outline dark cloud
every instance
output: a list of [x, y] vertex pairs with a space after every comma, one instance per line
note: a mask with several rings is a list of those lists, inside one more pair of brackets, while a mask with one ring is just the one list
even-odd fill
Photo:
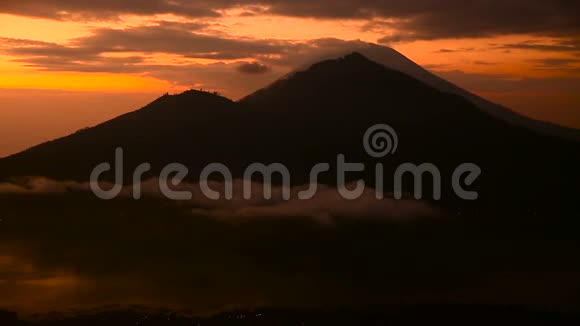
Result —
[[423, 65], [422, 67], [429, 70], [448, 70], [450, 66], [450, 64], [425, 64], [427, 65]]
[[[362, 42], [328, 38], [298, 42], [289, 40], [236, 38], [223, 34], [214, 34], [210, 25], [199, 23], [181, 23], [160, 21], [156, 25], [114, 29], [104, 28], [96, 29], [92, 35], [74, 39], [66, 44], [61, 44], [22, 39], [0, 38], [0, 54], [15, 56], [13, 60], [38, 70], [51, 71], [122, 73], [142, 74], [168, 81], [173, 85], [191, 87], [201, 87], [217, 91], [230, 97], [237, 98], [263, 87], [297, 67], [316, 59], [325, 57], [330, 53], [344, 52], [362, 46]], [[149, 60], [156, 54], [168, 54], [176, 56], [180, 62], [169, 62], [165, 64], [153, 63]], [[211, 64], [195, 63], [190, 59], [211, 59], [217, 61]], [[235, 69], [244, 72], [234, 79], [230, 76]]]
[[[226, 217], [243, 219], [254, 218], [285, 217], [289, 218], [298, 217], [314, 218], [320, 221], [319, 217], [324, 217], [323, 222], [328, 222], [335, 217], [354, 218], [375, 218], [399, 220], [418, 218], [430, 218], [439, 216], [441, 212], [426, 202], [412, 199], [398, 200], [387, 198], [380, 200], [376, 199], [375, 189], [366, 189], [360, 197], [355, 200], [347, 200], [342, 197], [336, 188], [332, 188], [325, 185], [318, 185], [316, 194], [313, 198], [305, 200], [299, 199], [298, 193], [308, 190], [309, 186], [296, 186], [290, 188], [291, 200], [283, 200], [283, 187], [272, 187], [272, 198], [267, 201], [261, 193], [264, 185], [260, 183], [252, 183], [252, 198], [246, 199], [243, 195], [245, 184], [243, 180], [233, 180], [233, 198], [229, 200], [224, 199], [212, 200], [203, 194], [199, 184], [187, 183], [180, 184], [175, 190], [192, 192], [192, 200], [180, 203], [188, 212], [192, 207], [195, 215], [201, 215], [209, 217]], [[71, 181], [60, 181], [39, 177], [28, 177], [8, 183], [0, 183], [0, 194], [56, 195], [77, 192], [90, 193], [90, 184]], [[141, 192], [149, 197], [161, 200], [166, 199], [159, 187], [159, 179], [149, 179], [141, 183]], [[133, 186], [125, 186], [120, 195], [125, 198], [131, 198], [133, 193]], [[211, 182], [211, 189], [224, 189], [224, 183]], [[112, 188], [113, 184], [103, 184], [102, 188]]]
[[236, 68], [239, 72], [247, 74], [260, 74], [265, 73], [271, 71], [271, 69], [269, 66], [262, 64], [258, 62], [245, 62], [240, 64], [239, 64], [237, 68]]
[[254, 12], [246, 11], [241, 13], [240, 12], [239, 17], [253, 17], [257, 15]]
[[565, 93], [574, 94], [580, 90], [580, 78], [576, 77], [533, 78], [527, 78], [517, 79], [510, 75], [496, 74], [488, 74], [468, 73], [458, 70], [451, 70], [447, 71], [437, 70], [436, 74], [445, 79], [453, 83], [475, 92], [494, 93], [528, 93], [547, 94], [552, 93], [561, 94]]
[[516, 34], [528, 34], [566, 37], [577, 36], [580, 32], [580, 24], [573, 12], [580, 10], [579, 2], [564, 1], [548, 1], [532, 3], [518, 0], [506, 1], [493, 0], [491, 1], [447, 1], [443, 2], [435, 1], [408, 1], [395, 8], [384, 7], [382, 14], [396, 20], [386, 25], [396, 30], [392, 34], [380, 39], [379, 43], [389, 43], [401, 41], [420, 40], [432, 40], [446, 38], [457, 38], [488, 37], [497, 35]]
[[562, 41], [552, 44], [547, 44], [539, 42], [534, 40], [530, 40], [525, 42], [504, 44], [491, 44], [490, 46], [495, 49], [514, 50], [530, 50], [546, 52], [580, 52], [580, 40], [571, 39]]
[[531, 34], [566, 37], [577, 36], [580, 31], [580, 22], [577, 18], [577, 14], [580, 10], [580, 2], [564, 0], [531, 2], [523, 0], [490, 0], [472, 1], [452, 0], [448, 1], [426, 0], [393, 1], [373, 0], [334, 1], [328, 0], [205, 0], [197, 1], [175, 0], [154, 0], [150, 1], [130, 0], [75, 1], [67, 0], [56, 0], [52, 1], [32, 0], [24, 2], [17, 0], [0, 1], [0, 12], [31, 16], [61, 19], [106, 19], [115, 18], [123, 14], [149, 15], [169, 13], [187, 17], [205, 17], [220, 16], [220, 10], [231, 8], [243, 8], [245, 14], [274, 14], [290, 16], [339, 19], [348, 18], [359, 18], [372, 20], [365, 28], [377, 30], [394, 29], [393, 33], [381, 39], [380, 43], [414, 40], [430, 40], [444, 38], [479, 37], [510, 34]]
[[89, 20], [96, 19], [101, 20], [114, 19], [118, 19], [120, 15], [127, 14], [141, 15], [172, 14], [189, 17], [216, 17], [220, 14], [214, 10], [208, 1], [166, 0], [150, 0], [146, 1], [136, 0], [101, 0], [97, 1], [77, 0], [57, 0], [51, 1], [35, 0], [23, 2], [16, 0], [0, 1], [0, 12], [19, 15], [64, 20]]
[[0, 44], [4, 47], [8, 47], [12, 46], [17, 47], [24, 47], [41, 46], [39, 47], [46, 46], [52, 46], [56, 44], [42, 41], [31, 40], [25, 39], [16, 39], [12, 38], [0, 37]]
[[444, 48], [433, 52], [436, 53], [453, 53], [466, 52], [470, 52], [475, 50], [475, 48], [467, 48], [449, 49]]
[[477, 60], [473, 62], [474, 64], [479, 65], [494, 65], [497, 63], [485, 61], [479, 60]]
[[190, 58], [225, 59], [234, 59], [252, 57], [258, 55], [265, 55], [282, 54], [292, 43], [277, 40], [242, 38], [232, 38], [204, 34], [196, 32], [200, 25], [173, 23], [162, 23], [152, 26], [145, 26], [123, 29], [114, 29], [104, 28], [95, 30], [93, 35], [76, 39], [70, 44], [74, 47], [100, 52], [135, 52], [154, 53], [159, 52], [183, 55]]
[[536, 59], [531, 61], [534, 62], [539, 66], [541, 67], [552, 68], [566, 68], [571, 66], [571, 65], [580, 63], [580, 59], [560, 58], [546, 58], [542, 59]]
[[441, 49], [437, 51], [434, 52], [437, 53], [453, 53], [457, 52], [455, 50], [447, 49]]
[[[143, 62], [147, 56], [157, 53], [173, 54], [188, 59], [234, 60], [258, 57], [281, 56], [295, 51], [290, 49], [302, 46], [289, 41], [271, 40], [262, 40], [246, 38], [233, 38], [197, 33], [207, 26], [202, 24], [188, 23], [159, 22], [157, 25], [120, 29], [99, 28], [94, 31], [93, 35], [74, 39], [66, 45], [28, 40], [0, 38], [0, 52], [20, 58], [15, 60], [43, 70], [93, 72], [146, 72], [161, 67], [157, 65], [147, 65]], [[127, 57], [111, 57], [105, 55], [112, 53], [135, 53]]]

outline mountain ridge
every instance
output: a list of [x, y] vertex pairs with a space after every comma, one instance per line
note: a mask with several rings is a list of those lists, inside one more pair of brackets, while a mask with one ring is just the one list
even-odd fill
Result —
[[[190, 169], [190, 181], [196, 181], [201, 170], [209, 164], [219, 162], [230, 168], [234, 178], [242, 178], [246, 167], [255, 162], [285, 164], [292, 173], [292, 184], [301, 185], [309, 183], [310, 168], [321, 162], [334, 163], [339, 153], [351, 160], [373, 167], [378, 161], [366, 153], [362, 140], [366, 130], [377, 124], [388, 124], [395, 129], [401, 142], [398, 152], [384, 161], [385, 171], [394, 171], [399, 164], [431, 162], [449, 175], [460, 163], [479, 163], [486, 174], [477, 186], [482, 194], [480, 202], [489, 207], [511, 201], [524, 208], [529, 200], [548, 203], [547, 198], [572, 195], [578, 179], [575, 165], [580, 162], [578, 142], [541, 135], [536, 131], [495, 118], [461, 96], [444, 92], [399, 71], [388, 68], [357, 52], [338, 59], [323, 61], [236, 102], [217, 95], [193, 90], [177, 95], [165, 95], [145, 107], [94, 127], [0, 160], [0, 179], [18, 176], [37, 176], [86, 182], [92, 168], [103, 162], [114, 162], [115, 148], [122, 147], [127, 155], [124, 166], [127, 177], [141, 163], [149, 162], [154, 167], [148, 176], [158, 175], [162, 167], [171, 163], [182, 163]], [[349, 176], [349, 182], [361, 178], [371, 186], [375, 186], [376, 178], [370, 171]], [[336, 170], [320, 177], [319, 183], [337, 185]], [[384, 182], [392, 185], [392, 175], [386, 175]], [[449, 180], [445, 181], [446, 193], [451, 193]], [[564, 177], [557, 171], [567, 171], [571, 174]], [[559, 189], [552, 194], [544, 189]], [[454, 201], [449, 195], [445, 200]]]
[[130, 116], [135, 112], [155, 106], [161, 101], [187, 95], [196, 94], [206, 97], [216, 97], [231, 103], [241, 103], [282, 81], [289, 79], [294, 75], [310, 68], [318, 63], [330, 60], [342, 58], [354, 54], [390, 69], [398, 71], [422, 82], [441, 91], [459, 96], [468, 100], [487, 113], [506, 122], [542, 133], [547, 135], [576, 141], [580, 141], [580, 129], [567, 127], [544, 121], [537, 120], [517, 113], [510, 109], [480, 97], [449, 82], [439, 77], [418, 65], [399, 52], [391, 48], [377, 45], [372, 43], [363, 43], [363, 46], [358, 45], [349, 50], [321, 57], [316, 63], [308, 64], [283, 77], [269, 85], [236, 101], [218, 94], [190, 89], [179, 94], [172, 95], [166, 94], [140, 109], [126, 113], [120, 116], [88, 128], [84, 128], [75, 133], [44, 142], [26, 149], [20, 152], [0, 158], [0, 160], [9, 158], [34, 149], [40, 146], [51, 143], [62, 138], [67, 138], [83, 131], [109, 123], [125, 116]]
[[[481, 97], [450, 82], [440, 77], [417, 64], [401, 53], [389, 47], [381, 46], [371, 43], [358, 42], [356, 46], [351, 47], [348, 51], [339, 51], [335, 53], [325, 55], [316, 61], [336, 59], [345, 56], [345, 53], [354, 52], [361, 54], [368, 59], [391, 69], [399, 71], [435, 88], [441, 91], [461, 96], [467, 99], [482, 110], [495, 117], [515, 125], [525, 127], [552, 136], [580, 141], [580, 129], [563, 126], [558, 124], [532, 118], [524, 115], [506, 107]], [[288, 78], [293, 74], [307, 69], [315, 63], [311, 63], [305, 65], [284, 77], [282, 79]]]

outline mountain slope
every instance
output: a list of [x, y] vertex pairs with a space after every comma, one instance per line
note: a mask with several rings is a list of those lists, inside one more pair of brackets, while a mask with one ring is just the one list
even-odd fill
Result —
[[[159, 166], [173, 162], [173, 159], [181, 159], [186, 164], [197, 160], [194, 147], [203, 148], [209, 135], [216, 134], [215, 126], [231, 120], [236, 114], [236, 104], [229, 100], [212, 94], [194, 91], [189, 91], [182, 94], [173, 96], [165, 95], [143, 108], [126, 114], [92, 128], [85, 129], [69, 136], [39, 145], [16, 155], [0, 160], [4, 175], [44, 176], [61, 179], [87, 180], [92, 167], [102, 162], [113, 162], [115, 148], [122, 147], [127, 151], [126, 162], [128, 166], [134, 166], [144, 162], [150, 162]], [[218, 134], [214, 139], [217, 145], [221, 139]]]
[[[308, 128], [301, 129], [301, 137], [326, 144], [319, 149], [334, 151], [345, 148], [350, 139], [354, 157], [368, 164], [373, 163], [363, 151], [356, 152], [356, 148], [362, 148], [361, 138], [367, 128], [376, 123], [387, 123], [397, 131], [400, 142], [396, 155], [387, 158], [385, 163], [386, 171], [394, 171], [401, 163], [410, 162], [418, 164], [426, 162], [434, 163], [449, 176], [459, 164], [467, 162], [480, 165], [485, 175], [478, 184], [481, 194], [480, 203], [488, 200], [491, 207], [496, 200], [511, 201], [522, 207], [531, 202], [547, 202], [564, 193], [567, 197], [575, 188], [574, 183], [579, 179], [574, 164], [580, 163], [578, 142], [546, 136], [539, 132], [498, 119], [477, 107], [465, 98], [441, 91], [400, 72], [371, 61], [357, 53], [345, 57], [315, 64], [305, 71], [301, 71], [249, 96], [240, 102], [246, 106], [257, 108], [264, 113], [274, 109], [285, 118], [281, 119], [295, 126], [300, 125], [302, 119], [306, 119]], [[568, 177], [560, 177], [557, 171], [567, 171]], [[392, 184], [391, 174], [385, 179], [387, 184]], [[558, 189], [557, 193], [548, 193], [545, 189]], [[342, 145], [332, 147], [333, 141]], [[374, 182], [367, 176], [366, 181]]]
[[[440, 91], [460, 96], [468, 100], [480, 109], [496, 118], [517, 126], [528, 128], [545, 134], [571, 140], [580, 141], [580, 130], [566, 127], [543, 121], [536, 120], [522, 115], [510, 109], [480, 97], [445, 80], [439, 77], [418, 65], [394, 49], [369, 43], [360, 43], [350, 49], [363, 55], [367, 58], [394, 70], [399, 71], [420, 81]], [[343, 56], [345, 52], [340, 52], [325, 56], [326, 61], [339, 58]]]

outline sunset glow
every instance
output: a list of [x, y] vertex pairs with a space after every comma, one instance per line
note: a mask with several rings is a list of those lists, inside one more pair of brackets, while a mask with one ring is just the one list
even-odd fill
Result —
[[[0, 87], [3, 91], [18, 90], [22, 95], [17, 102], [0, 97], [0, 129], [8, 130], [7, 112], [42, 104], [30, 92], [51, 91], [113, 93], [135, 93], [155, 95], [195, 88], [215, 90], [233, 99], [238, 99], [324, 54], [342, 48], [341, 42], [356, 40], [391, 46], [417, 63], [456, 84], [531, 117], [573, 127], [580, 127], [579, 93], [580, 59], [575, 34], [534, 32], [482, 31], [474, 37], [447, 35], [422, 37], [407, 30], [414, 28], [407, 18], [391, 17], [349, 17], [338, 8], [341, 18], [321, 14], [303, 15], [298, 8], [278, 8], [266, 5], [252, 5], [215, 8], [215, 14], [196, 17], [178, 12], [132, 13], [128, 10], [116, 13], [107, 9], [77, 6], [78, 12], [56, 6], [42, 6], [28, 14], [11, 6], [0, 17]], [[241, 62], [258, 62], [268, 67], [267, 72], [243, 76], [235, 69]], [[62, 100], [51, 113], [55, 117], [61, 116], [79, 103]], [[8, 155], [18, 149], [24, 149], [34, 143], [15, 140], [15, 145], [0, 148], [0, 156]], [[60, 131], [49, 135], [40, 133], [33, 139], [44, 140], [71, 131], [63, 125]], [[110, 115], [104, 114], [90, 119], [91, 125], [102, 121]], [[78, 107], [76, 112], [83, 116], [85, 108]], [[294, 10], [298, 14], [284, 13]], [[126, 112], [137, 108], [127, 107]]]

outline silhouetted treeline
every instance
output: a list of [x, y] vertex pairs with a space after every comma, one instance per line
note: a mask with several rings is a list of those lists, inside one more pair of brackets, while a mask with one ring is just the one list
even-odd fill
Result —
[[505, 325], [577, 325], [580, 320], [578, 315], [570, 313], [562, 313], [536, 312], [513, 307], [499, 307], [471, 305], [435, 305], [431, 306], [412, 306], [373, 307], [361, 309], [343, 309], [319, 311], [308, 311], [264, 309], [240, 311], [224, 313], [205, 318], [197, 317], [190, 317], [171, 312], [160, 312], [152, 313], [131, 310], [90, 313], [67, 316], [55, 314], [45, 318], [37, 317], [28, 321], [18, 320], [15, 314], [4, 312], [0, 313], [0, 321], [2, 325], [10, 326], [14, 325], [25, 326], [31, 325], [42, 326], [55, 326], [140, 325], [145, 326], [168, 325], [325, 325], [430, 325], [442, 323], [446, 325], [492, 325], [496, 324]]

